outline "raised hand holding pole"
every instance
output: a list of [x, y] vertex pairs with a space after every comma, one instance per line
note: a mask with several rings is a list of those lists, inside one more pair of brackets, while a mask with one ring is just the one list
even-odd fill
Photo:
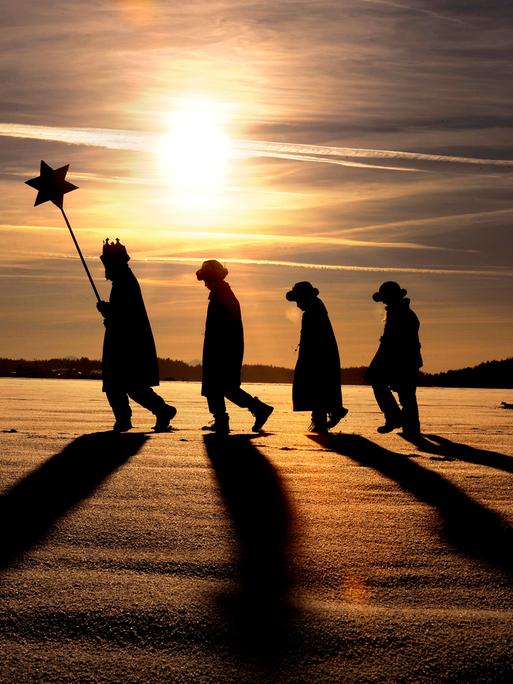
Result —
[[38, 190], [38, 194], [35, 201], [34, 206], [50, 201], [56, 205], [61, 211], [91, 285], [98, 302], [102, 300], [99, 294], [84, 258], [71, 226], [63, 208], [63, 195], [79, 188], [64, 179], [69, 168], [69, 164], [57, 169], [53, 169], [41, 159], [40, 176], [27, 181], [26, 184]]

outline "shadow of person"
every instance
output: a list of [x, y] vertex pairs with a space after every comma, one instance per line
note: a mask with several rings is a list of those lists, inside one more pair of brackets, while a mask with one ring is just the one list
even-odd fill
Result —
[[290, 610], [291, 575], [288, 562], [291, 545], [292, 518], [289, 504], [278, 474], [273, 466], [251, 442], [251, 436], [239, 435], [224, 437], [208, 434], [204, 439], [206, 450], [216, 476], [223, 499], [237, 537], [238, 547], [238, 585], [233, 595], [228, 597], [224, 604], [233, 634], [235, 644], [240, 648], [268, 656], [272, 659], [280, 656], [284, 649]]
[[415, 445], [420, 451], [444, 458], [449, 459], [454, 459], [498, 469], [506, 472], [513, 473], [513, 457], [498, 452], [476, 448], [465, 444], [455, 442], [443, 437], [432, 434], [423, 434], [420, 438], [410, 439], [406, 439]]
[[487, 564], [509, 575], [513, 575], [513, 529], [500, 515], [475, 501], [462, 490], [435, 472], [425, 469], [405, 455], [390, 451], [358, 435], [327, 435], [309, 436], [325, 448], [348, 457], [360, 464], [374, 469], [410, 493], [417, 499], [435, 508], [438, 513], [446, 540], [459, 551], [470, 557]]
[[142, 434], [117, 434], [113, 432], [101, 432], [83, 435], [71, 442], [59, 453], [55, 455], [15, 484], [0, 497], [0, 524], [1, 530], [0, 569], [15, 562], [22, 553], [44, 539], [55, 521], [92, 493], [108, 476], [137, 452], [148, 438]]

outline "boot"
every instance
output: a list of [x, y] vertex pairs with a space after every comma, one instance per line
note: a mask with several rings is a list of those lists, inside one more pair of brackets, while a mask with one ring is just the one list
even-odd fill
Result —
[[130, 417], [116, 420], [112, 430], [118, 433], [129, 431], [133, 426]]
[[392, 432], [394, 429], [401, 428], [403, 425], [402, 421], [398, 419], [392, 420], [386, 417], [385, 424], [377, 428], [377, 432], [382, 434]]
[[259, 432], [268, 419], [272, 413], [275, 407], [266, 404], [258, 399], [258, 397], [255, 397], [253, 406], [249, 409], [255, 418], [255, 421], [252, 427], [252, 432]]
[[164, 432], [169, 431], [170, 427], [170, 422], [175, 416], [177, 412], [176, 407], [166, 404], [165, 409], [157, 415], [157, 419], [153, 429], [156, 432]]
[[227, 413], [217, 414], [219, 415], [214, 416], [214, 420], [210, 423], [202, 427], [201, 429], [211, 431], [219, 435], [228, 435], [230, 431], [229, 428], [229, 417]]
[[336, 426], [348, 413], [348, 409], [342, 406], [342, 407], [335, 409], [331, 412], [328, 413], [328, 420], [325, 426], [329, 429]]

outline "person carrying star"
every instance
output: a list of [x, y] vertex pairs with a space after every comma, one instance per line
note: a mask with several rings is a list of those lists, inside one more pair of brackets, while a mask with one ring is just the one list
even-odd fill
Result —
[[139, 284], [136, 277], [128, 265], [130, 258], [125, 247], [119, 241], [111, 242], [107, 238], [103, 245], [103, 251], [100, 258], [104, 265], [106, 279], [113, 282], [109, 302], [101, 301], [97, 302], [97, 308], [104, 317], [105, 331], [102, 362], [103, 390], [115, 416], [114, 432], [125, 432], [132, 428], [129, 398], [153, 413], [157, 419], [153, 429], [157, 432], [163, 432], [169, 429], [170, 422], [176, 414], [176, 407], [167, 404], [151, 387], [159, 385], [159, 371], [154, 339]]

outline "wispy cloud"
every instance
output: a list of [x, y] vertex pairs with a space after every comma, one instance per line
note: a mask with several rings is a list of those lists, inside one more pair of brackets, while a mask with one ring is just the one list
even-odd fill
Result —
[[[355, 162], [354, 159], [374, 159], [423, 163], [452, 164], [513, 169], [513, 159], [497, 159], [435, 154], [394, 150], [331, 146], [240, 139], [232, 141], [234, 151], [257, 156], [281, 157], [301, 161], [330, 163], [347, 166], [366, 166], [366, 164]], [[0, 136], [15, 138], [44, 140], [76, 145], [93, 146], [119, 150], [131, 150], [151, 152], [159, 149], [162, 137], [158, 134], [120, 130], [94, 128], [70, 128], [0, 123]], [[371, 167], [386, 170], [400, 171], [409, 170], [419, 171], [415, 168], [388, 166]]]
[[[160, 236], [170, 237], [177, 246], [174, 251], [190, 251], [190, 244], [202, 241], [210, 243], [221, 243], [222, 248], [252, 244], [261, 245], [272, 248], [277, 245], [327, 247], [346, 247], [380, 249], [447, 251], [454, 251], [449, 248], [408, 241], [387, 241], [354, 239], [341, 236], [311, 235], [287, 235], [274, 233], [259, 233], [208, 231], [185, 231], [174, 230], [170, 231], [159, 231]], [[43, 232], [61, 232], [61, 227], [18, 224], [0, 224], [0, 232], [37, 234]], [[92, 234], [103, 237], [105, 229], [80, 227], [81, 234]], [[186, 243], [183, 248], [178, 247], [182, 243]]]
[[[513, 271], [500, 269], [460, 269], [409, 267], [360, 266], [340, 264], [323, 264], [263, 259], [227, 259], [222, 260], [227, 263], [262, 266], [270, 266], [332, 271], [368, 272], [385, 273], [418, 273], [436, 275], [502, 277], [513, 277]], [[210, 257], [206, 255], [191, 257], [160, 257], [156, 258], [150, 257], [142, 258], [138, 260], [158, 263], [178, 263], [197, 264]]]
[[453, 23], [464, 25], [465, 23], [462, 19], [430, 10], [425, 8], [419, 7], [409, 4], [396, 2], [391, 0], [360, 0], [362, 3], [382, 6], [418, 14], [422, 14], [436, 19]]

